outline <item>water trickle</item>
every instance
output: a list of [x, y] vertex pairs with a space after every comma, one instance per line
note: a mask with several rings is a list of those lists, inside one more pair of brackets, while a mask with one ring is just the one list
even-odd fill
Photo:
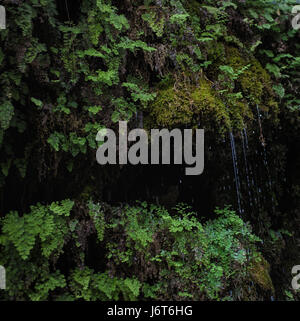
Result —
[[247, 150], [249, 149], [249, 145], [247, 131], [245, 127], [243, 130], [243, 132], [244, 136]]
[[[252, 187], [253, 195], [253, 205], [257, 205], [255, 206], [259, 207], [259, 199], [258, 201], [259, 195], [256, 195], [257, 189], [255, 181], [255, 178], [253, 173], [252, 166], [250, 162], [248, 162], [249, 178]], [[249, 149], [249, 143], [248, 138], [247, 131], [244, 127], [243, 132], [245, 141], [246, 153]]]
[[253, 207], [253, 204], [251, 192], [251, 186], [250, 182], [249, 169], [247, 156], [247, 152], [246, 147], [248, 150], [248, 140], [247, 135], [245, 127], [241, 133], [242, 141], [243, 152], [245, 165], [245, 167], [246, 175], [248, 191], [250, 206]]
[[241, 194], [240, 189], [241, 191], [240, 185], [239, 174], [238, 169], [237, 158], [235, 142], [232, 132], [230, 132], [230, 139], [232, 155], [234, 171], [235, 181], [237, 196], [239, 212], [241, 215], [244, 211], [242, 210], [241, 201]]

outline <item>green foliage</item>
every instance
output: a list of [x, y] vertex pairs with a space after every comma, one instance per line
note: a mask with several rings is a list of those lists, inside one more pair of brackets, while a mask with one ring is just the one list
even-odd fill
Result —
[[92, 203], [94, 202], [89, 201], [88, 205], [89, 209], [89, 213], [94, 223], [97, 232], [98, 240], [103, 242], [105, 229], [106, 226], [104, 214], [102, 210], [101, 209], [101, 205], [97, 204]]
[[[299, 116], [292, 117], [290, 111], [299, 111], [299, 69], [300, 65], [298, 33], [290, 27], [290, 12], [294, 1], [252, 0], [248, 1], [176, 0], [150, 1], [128, 1], [118, 3], [110, 0], [83, 0], [75, 11], [67, 9], [74, 4], [69, 0], [61, 7], [56, 0], [29, 0], [25, 1], [5, 1], [10, 27], [0, 32], [0, 144], [1, 154], [0, 188], [5, 200], [9, 189], [21, 180], [25, 187], [30, 186], [24, 195], [35, 195], [39, 188], [38, 182], [64, 177], [66, 170], [80, 169], [73, 175], [76, 182], [98, 179], [94, 169], [97, 131], [121, 120], [131, 120], [138, 109], [144, 111], [146, 127], [180, 127], [201, 125], [212, 134], [251, 128], [257, 105], [274, 123], [279, 110], [284, 124], [297, 134]], [[252, 233], [249, 225], [228, 208], [216, 211], [217, 218], [203, 223], [189, 208], [182, 205], [170, 211], [153, 205], [123, 206], [112, 208], [98, 201], [79, 204], [67, 200], [45, 205], [39, 203], [27, 210], [31, 202], [16, 194], [18, 205], [0, 216], [0, 264], [7, 267], [8, 291], [2, 294], [6, 299], [25, 300], [121, 300], [154, 299], [168, 300], [201, 299], [229, 300], [236, 299], [250, 299], [258, 286], [262, 292], [273, 290], [268, 264], [257, 252], [256, 244], [259, 240]], [[283, 248], [284, 238], [288, 236], [285, 230], [275, 231], [268, 225], [267, 242], [271, 258]], [[104, 170], [103, 182], [113, 179]], [[79, 193], [86, 202], [91, 193]], [[286, 292], [288, 299], [294, 299], [293, 293]], [[256, 284], [248, 291], [250, 279]], [[292, 189], [297, 196], [297, 186], [293, 185]], [[18, 206], [24, 210], [14, 211]], [[86, 172], [81, 169], [89, 165]], [[87, 172], [91, 178], [83, 177]]]
[[130, 92], [132, 100], [135, 103], [139, 102], [142, 106], [142, 107], [146, 108], [149, 102], [153, 101], [156, 97], [156, 93], [149, 93], [149, 89], [147, 85], [140, 79], [133, 77], [128, 76], [127, 80], [129, 81], [122, 83], [122, 87], [125, 87]]
[[234, 92], [235, 87], [234, 80], [249, 67], [240, 68], [235, 73], [233, 68], [229, 66], [222, 66], [224, 72], [219, 75], [223, 85], [223, 90], [216, 91], [208, 80], [198, 74], [195, 79], [185, 74], [182, 78], [175, 75], [176, 81], [165, 85], [163, 81], [158, 89], [157, 96], [150, 106], [151, 116], [154, 123], [168, 128], [180, 125], [187, 125], [196, 126], [201, 114], [206, 116], [201, 117], [202, 124], [207, 131], [217, 129], [222, 135], [232, 128], [243, 128], [244, 124], [244, 118], [251, 117], [251, 111], [244, 101], [241, 92]]
[[31, 207], [30, 213], [24, 214], [20, 217], [16, 211], [8, 213], [1, 222], [0, 249], [1, 247], [0, 262], [7, 267], [8, 275], [7, 295], [18, 300], [32, 300], [34, 301], [47, 300], [53, 291], [66, 286], [65, 276], [57, 269], [53, 272], [51, 265], [62, 255], [67, 235], [71, 233], [71, 228], [72, 222], [68, 218], [75, 202], [69, 200], [65, 200], [60, 202], [55, 202], [48, 206], [44, 206], [40, 204]]
[[[144, 203], [131, 207], [110, 208], [105, 204], [89, 202], [79, 207], [86, 209], [86, 215], [73, 216], [74, 201], [66, 200], [45, 206], [39, 204], [31, 207], [31, 212], [20, 217], [17, 212], [8, 213], [1, 223], [2, 234], [0, 238], [0, 264], [7, 267], [8, 287], [8, 294], [16, 299], [47, 300], [51, 297], [56, 300], [136, 300], [141, 298], [164, 299], [190, 299], [197, 300], [203, 295], [210, 299], [223, 299], [227, 294], [232, 281], [243, 287], [243, 282], [247, 282], [249, 263], [256, 252], [256, 243], [260, 240], [251, 233], [251, 227], [246, 224], [229, 208], [215, 210], [219, 218], [201, 224], [188, 206], [179, 203], [174, 209], [172, 215], [164, 208]], [[105, 256], [101, 264], [105, 270], [97, 272], [84, 262], [87, 237], [93, 233], [100, 242], [95, 247], [106, 247]], [[66, 275], [62, 274], [56, 264], [64, 254], [67, 245], [68, 256], [72, 253], [75, 260], [69, 267]], [[82, 234], [86, 226], [94, 226], [90, 231], [86, 236]]]
[[[53, 150], [42, 153], [51, 163], [62, 162], [64, 167], [72, 168], [68, 165], [77, 161], [72, 159], [83, 155], [87, 158], [91, 149], [98, 148], [95, 139], [98, 128], [107, 127], [121, 120], [130, 120], [139, 109], [151, 114], [159, 77], [165, 77], [171, 70], [174, 79], [178, 74], [193, 80], [193, 85], [198, 86], [196, 79], [201, 77], [218, 89], [210, 92], [215, 101], [224, 100], [229, 109], [226, 113], [217, 103], [211, 108], [197, 108], [193, 115], [184, 107], [184, 114], [179, 116], [185, 124], [191, 119], [204, 118], [203, 122], [209, 123], [212, 115], [218, 110], [216, 117], [229, 128], [239, 129], [252, 120], [251, 109], [257, 104], [262, 105], [262, 109], [277, 110], [276, 99], [295, 111], [300, 104], [297, 95], [298, 44], [289, 49], [296, 36], [295, 31], [284, 32], [283, 25], [287, 21], [290, 2], [278, 4], [278, 9], [269, 1], [252, 1], [245, 3], [234, 1], [203, 2], [179, 0], [175, 1], [165, 0], [162, 5], [153, 6], [151, 2], [134, 3], [132, 16], [109, 0], [87, 0], [82, 2], [76, 20], [69, 16], [61, 19], [54, 0], [31, 1], [16, 6], [8, 5], [7, 10], [10, 15], [10, 28], [0, 33], [4, 45], [0, 52], [1, 72], [0, 125], [3, 130], [0, 134], [0, 142], [16, 130], [25, 132], [36, 138], [30, 131], [34, 128], [39, 134], [40, 140], [29, 143], [43, 145], [44, 136]], [[241, 41], [238, 30], [229, 30], [228, 22], [235, 22], [236, 16], [231, 12], [239, 12], [242, 26], [253, 33], [253, 41]], [[39, 17], [44, 17], [48, 37], [42, 37], [39, 32]], [[3, 165], [15, 156], [3, 149]], [[271, 44], [262, 43], [262, 35], [270, 33]], [[275, 54], [281, 40], [287, 45]], [[172, 114], [178, 114], [171, 101]], [[203, 97], [195, 95], [203, 101], [207, 101], [205, 93]], [[263, 95], [263, 88], [267, 88], [268, 96]], [[163, 124], [158, 118], [156, 125]], [[274, 78], [269, 80], [267, 72]], [[222, 123], [221, 132], [226, 131]], [[236, 61], [237, 52], [241, 59]], [[236, 51], [225, 49], [235, 47]], [[29, 85], [28, 78], [34, 79]], [[165, 102], [161, 109], [166, 109]]]
[[14, 114], [14, 108], [10, 101], [6, 101], [0, 105], [0, 125], [3, 130], [5, 130], [9, 128], [10, 122]]
[[64, 288], [66, 285], [66, 281], [64, 276], [57, 271], [56, 273], [50, 274], [44, 279], [41, 279], [40, 282], [35, 285], [34, 289], [34, 293], [30, 294], [29, 296], [31, 301], [44, 301], [48, 299], [49, 293], [49, 292], [53, 291], [58, 288]]
[[[151, 11], [147, 12], [142, 15], [142, 19], [147, 22], [149, 26], [153, 31], [156, 35], [158, 37], [162, 37], [164, 32], [165, 22], [165, 18], [163, 17], [159, 17], [155, 11]], [[174, 22], [178, 19], [174, 19], [177, 17], [175, 17], [174, 16], [173, 21]]]
[[74, 203], [74, 202], [67, 200], [59, 203], [52, 203], [49, 208], [46, 207], [39, 204], [31, 207], [31, 212], [20, 217], [17, 212], [12, 212], [6, 215], [5, 219], [3, 221], [3, 233], [0, 240], [2, 245], [6, 245], [10, 243], [14, 244], [21, 258], [27, 260], [36, 242], [36, 238], [39, 237], [41, 244], [42, 255], [49, 257], [53, 251], [60, 252], [63, 245], [63, 240], [66, 233], [66, 226], [63, 217], [65, 216], [69, 216]]
[[[47, 141], [53, 148], [56, 151], [62, 150], [65, 152], [70, 152], [73, 157], [75, 157], [80, 153], [86, 154], [87, 149], [88, 144], [89, 146], [93, 147], [96, 145], [89, 145], [90, 139], [92, 134], [90, 133], [88, 137], [81, 137], [77, 136], [75, 132], [71, 132], [67, 138], [63, 133], [53, 132], [55, 133], [51, 134]], [[94, 139], [94, 136], [91, 138]]]
[[[261, 240], [251, 233], [250, 227], [241, 220], [234, 212], [227, 208], [215, 212], [221, 217], [202, 225], [187, 206], [180, 205], [176, 207], [176, 214], [171, 216], [166, 210], [152, 205], [148, 207], [146, 202], [137, 207], [126, 207], [124, 215], [117, 217], [109, 227], [118, 230], [122, 227], [126, 235], [125, 240], [108, 244], [109, 256], [110, 260], [119, 266], [126, 264], [129, 268], [134, 266], [136, 258], [141, 262], [152, 262], [149, 267], [149, 271], [156, 267], [160, 272], [159, 278], [151, 281], [155, 283], [159, 282], [160, 286], [154, 292], [145, 284], [145, 295], [151, 297], [155, 296], [169, 298], [167, 291], [170, 290], [173, 278], [178, 279], [177, 285], [178, 293], [173, 293], [173, 297], [191, 297], [197, 300], [199, 293], [204, 292], [210, 299], [218, 299], [233, 279], [241, 281], [247, 280], [247, 267], [255, 249], [255, 243]], [[125, 242], [126, 247], [118, 250], [119, 244]], [[190, 294], [183, 295], [186, 291]]]
[[142, 284], [136, 279], [132, 279], [128, 278], [124, 279], [120, 279], [115, 277], [111, 277], [106, 273], [94, 273], [94, 271], [88, 268], [82, 269], [84, 270], [77, 269], [73, 272], [70, 278], [70, 286], [71, 290], [74, 294], [75, 299], [83, 299], [86, 301], [90, 301], [101, 300], [105, 301], [112, 300], [117, 300], [122, 299], [128, 301], [132, 301], [136, 300], [139, 294], [139, 290]]
[[[31, 0], [16, 6], [7, 5], [7, 10], [10, 16], [10, 27], [0, 34], [4, 45], [0, 53], [1, 71], [0, 84], [1, 88], [0, 101], [0, 129], [13, 132], [14, 128], [24, 128], [27, 123], [33, 124], [39, 133], [40, 140], [44, 136], [54, 151], [67, 153], [74, 157], [80, 154], [87, 154], [88, 150], [97, 148], [95, 137], [98, 130], [103, 127], [103, 119], [112, 118], [111, 124], [121, 119], [130, 119], [141, 102], [145, 106], [154, 97], [146, 85], [140, 92], [140, 87], [126, 86], [131, 82], [120, 78], [129, 53], [135, 55], [139, 52], [151, 53], [157, 49], [150, 46], [142, 39], [128, 33], [130, 26], [128, 19], [108, 0], [86, 0], [79, 9], [80, 19], [73, 21], [69, 15], [65, 21], [61, 21], [54, 0], [35, 1]], [[40, 21], [37, 17], [43, 17], [48, 36], [42, 39], [38, 25]], [[103, 105], [115, 110], [107, 117], [107, 109], [103, 111]], [[1, 162], [8, 165], [8, 158], [14, 157], [5, 151], [6, 160]], [[63, 160], [65, 167], [69, 167], [70, 161], [66, 156]], [[46, 113], [43, 123], [38, 119], [42, 113]], [[41, 89], [40, 84], [47, 87], [47, 90]], [[28, 80], [30, 76], [33, 80], [29, 85]], [[1, 130], [1, 141], [5, 134]], [[127, 89], [131, 97], [126, 97]], [[24, 146], [24, 150], [30, 146]]]
[[43, 105], [42, 101], [33, 97], [31, 97], [31, 101], [38, 107], [42, 107]]

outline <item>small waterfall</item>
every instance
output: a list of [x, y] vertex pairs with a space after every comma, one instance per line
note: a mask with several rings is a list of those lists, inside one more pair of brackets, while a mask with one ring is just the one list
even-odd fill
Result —
[[243, 212], [241, 204], [241, 194], [240, 189], [241, 191], [240, 185], [239, 174], [238, 169], [237, 158], [235, 142], [232, 132], [230, 132], [230, 139], [232, 155], [234, 171], [235, 181], [237, 196], [239, 212], [241, 215]]
[[[256, 176], [256, 183], [255, 182], [255, 178], [254, 179], [254, 189], [256, 194], [256, 198], [257, 204], [258, 209], [261, 208], [260, 201], [261, 196], [260, 194], [259, 179], [260, 177], [259, 172], [258, 174], [259, 167], [257, 163], [257, 161], [254, 166], [254, 169], [253, 173], [258, 173]], [[258, 159], [258, 152], [256, 148], [255, 152], [256, 158], [254, 159]], [[255, 177], [255, 176], [253, 174], [253, 177]]]
[[241, 132], [242, 141], [242, 145], [244, 158], [245, 166], [248, 191], [249, 198], [251, 209], [253, 206], [253, 204], [251, 192], [251, 186], [250, 182], [249, 169], [247, 156], [247, 152], [246, 147], [248, 150], [248, 140], [247, 135], [245, 127]]
[[[259, 195], [256, 195], [257, 191], [257, 189], [255, 181], [255, 176], [254, 176], [251, 163], [249, 162], [248, 164], [249, 178], [252, 188], [253, 204], [255, 206], [259, 207]], [[249, 152], [249, 146], [248, 135], [246, 130], [244, 127], [243, 131], [245, 142], [246, 153], [248, 150]], [[247, 157], [247, 161], [248, 163], [248, 158]]]

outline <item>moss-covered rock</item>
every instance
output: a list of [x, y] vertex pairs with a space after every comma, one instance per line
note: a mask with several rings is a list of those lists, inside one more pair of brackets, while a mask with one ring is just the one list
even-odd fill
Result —
[[231, 66], [235, 70], [249, 65], [250, 67], [243, 71], [243, 72], [237, 80], [237, 82], [240, 86], [242, 90], [244, 97], [252, 104], [258, 104], [262, 107], [268, 110], [269, 109], [278, 110], [278, 105], [274, 101], [274, 99], [269, 99], [274, 97], [274, 93], [272, 87], [272, 83], [271, 78], [267, 71], [263, 68], [259, 61], [252, 56], [245, 57], [237, 48], [233, 47], [226, 47], [226, 60], [227, 64]]
[[149, 107], [151, 117], [155, 125], [168, 128], [172, 127], [188, 125], [196, 125], [200, 122], [202, 127], [208, 130], [216, 130], [223, 135], [229, 130], [243, 128], [246, 117], [248, 120], [252, 114], [246, 102], [240, 100], [231, 105], [223, 100], [218, 91], [214, 89], [214, 84], [205, 77], [202, 74], [197, 81], [191, 81], [186, 78], [181, 80], [175, 80], [167, 85], [163, 84], [161, 88], [158, 84], [157, 96], [153, 103]]
[[270, 273], [270, 264], [259, 254], [258, 256], [253, 258], [250, 266], [250, 270], [249, 271], [254, 283], [260, 286], [263, 290], [267, 291], [271, 291], [273, 294], [275, 291], [274, 286], [272, 282], [272, 280], [269, 273]]

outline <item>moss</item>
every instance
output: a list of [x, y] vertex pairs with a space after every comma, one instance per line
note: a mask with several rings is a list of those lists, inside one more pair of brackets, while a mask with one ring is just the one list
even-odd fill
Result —
[[231, 120], [231, 125], [233, 129], [243, 129], [245, 125], [246, 119], [253, 119], [253, 114], [248, 104], [244, 101], [233, 101], [235, 102], [229, 104], [229, 112]]
[[185, 125], [187, 124], [192, 125], [199, 121], [209, 127], [214, 125], [209, 122], [213, 122], [216, 128], [222, 132], [231, 126], [229, 115], [224, 104], [222, 102], [215, 91], [209, 81], [203, 77], [194, 84], [186, 79], [177, 80], [167, 86], [163, 82], [162, 88], [158, 89], [157, 97], [150, 107], [150, 114], [156, 125], [169, 128], [172, 127]]
[[[278, 104], [274, 99], [275, 95], [272, 89], [272, 82], [270, 76], [255, 57], [251, 56], [244, 56], [241, 49], [223, 44], [219, 42], [215, 42], [208, 45], [207, 58], [214, 63], [207, 72], [206, 76], [202, 72], [198, 77], [192, 76], [189, 72], [185, 71], [180, 75], [176, 74], [160, 82], [157, 86], [157, 96], [155, 100], [149, 107], [150, 119], [147, 120], [149, 127], [155, 125], [169, 128], [188, 125], [193, 126], [197, 125], [200, 121], [202, 127], [207, 130], [216, 131], [223, 134], [230, 130], [241, 130], [247, 121], [254, 119], [254, 108], [257, 103], [262, 111], [278, 114]], [[238, 77], [233, 83], [232, 87], [228, 87], [228, 79], [222, 79], [218, 77], [220, 65], [226, 65], [232, 67], [235, 72], [240, 71], [243, 67], [248, 66]], [[207, 76], [215, 82], [208, 81]], [[242, 95], [238, 95], [239, 91]]]
[[270, 97], [274, 97], [274, 93], [272, 89], [272, 83], [270, 75], [267, 72], [261, 65], [259, 61], [253, 57], [243, 57], [239, 50], [234, 47], [226, 47], [226, 56], [227, 64], [231, 66], [235, 71], [245, 66], [250, 65], [249, 68], [244, 71], [238, 79], [237, 82], [240, 86], [242, 90], [244, 97], [246, 97], [250, 103], [255, 104], [263, 105], [267, 109], [278, 109], [277, 105], [274, 101], [270, 105]]
[[226, 133], [228, 130], [237, 129], [241, 129], [244, 125], [244, 120], [246, 117], [250, 118], [253, 116], [247, 104], [243, 101], [239, 101], [233, 104], [226, 103], [222, 100], [217, 91], [213, 88], [213, 84], [203, 76], [194, 82], [186, 78], [165, 82], [161, 82], [158, 86], [157, 96], [155, 100], [149, 107], [152, 123], [148, 121], [148, 125], [156, 125], [169, 128], [187, 125], [197, 125], [199, 121], [205, 130], [215, 130], [222, 134]]
[[[246, 122], [254, 118], [252, 109], [257, 103], [261, 110], [277, 114], [278, 110], [278, 105], [274, 99], [274, 94], [272, 88], [272, 82], [269, 74], [253, 56], [249, 57], [244, 57], [240, 50], [234, 47], [226, 46], [218, 42], [214, 42], [214, 46], [210, 45], [207, 52], [207, 59], [214, 61], [213, 68], [209, 70], [208, 74], [211, 79], [218, 79], [219, 66], [223, 65], [227, 65], [237, 71], [246, 66], [250, 65], [235, 81], [234, 87], [221, 95], [216, 88], [223, 89], [229, 90], [222, 81], [210, 82], [202, 73], [197, 80], [186, 72], [184, 72], [180, 75], [174, 75], [166, 81], [160, 82], [157, 86], [157, 96], [155, 100], [149, 108], [152, 124], [167, 128], [188, 125], [195, 126], [200, 120], [201, 126], [207, 130], [216, 130], [222, 134], [230, 130], [239, 130], [244, 127]], [[243, 98], [237, 96], [236, 92], [241, 92]]]
[[208, 119], [212, 119], [219, 127], [225, 129], [231, 128], [231, 123], [228, 111], [225, 105], [218, 96], [217, 92], [212, 88], [212, 84], [208, 81], [202, 77], [199, 82], [199, 86], [191, 93], [191, 97], [193, 101], [197, 107], [197, 112], [201, 112], [204, 119], [208, 115]]
[[192, 107], [189, 103], [189, 97], [188, 93], [184, 90], [178, 90], [171, 86], [170, 87], [159, 90], [158, 95], [154, 102], [151, 105], [151, 114], [154, 118], [156, 123], [160, 126], [170, 127], [182, 124], [187, 124], [191, 122], [193, 115]]
[[270, 266], [268, 262], [259, 254], [254, 258], [253, 257], [250, 267], [249, 271], [252, 279], [254, 283], [260, 286], [263, 290], [270, 291], [273, 293], [275, 292], [274, 286], [271, 279], [269, 272], [270, 272]]

